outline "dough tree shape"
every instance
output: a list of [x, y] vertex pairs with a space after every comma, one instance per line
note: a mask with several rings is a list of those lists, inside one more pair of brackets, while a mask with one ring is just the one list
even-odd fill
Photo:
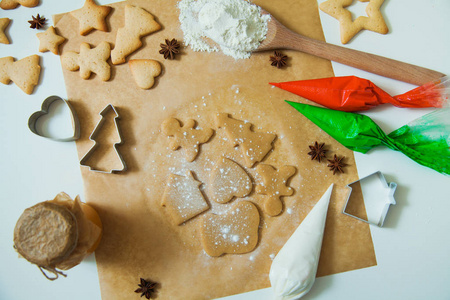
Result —
[[210, 186], [210, 191], [211, 197], [215, 202], [223, 204], [228, 202], [235, 198], [240, 198], [245, 197], [251, 193], [253, 186], [251, 179], [244, 169], [238, 164], [232, 160], [224, 157], [221, 157], [215, 164], [212, 172]]
[[38, 55], [32, 55], [17, 61], [11, 56], [0, 58], [0, 82], [4, 84], [8, 84], [12, 81], [23, 91], [27, 94], [31, 94], [39, 81], [40, 73], [41, 68], [39, 64], [40, 58]]
[[88, 152], [83, 157], [80, 162], [81, 165], [88, 166], [91, 170], [103, 173], [115, 173], [127, 170], [126, 169], [126, 165], [120, 153], [117, 148], [122, 142], [119, 128], [117, 123], [119, 116], [113, 105], [109, 104], [103, 110], [100, 114], [101, 118], [97, 125], [94, 129], [89, 138], [90, 140], [94, 141], [94, 144]]
[[210, 208], [208, 204], [205, 200], [199, 188], [202, 183], [195, 179], [191, 171], [187, 171], [185, 176], [171, 174], [168, 179], [161, 202], [161, 206], [165, 207], [173, 222], [177, 225], [179, 225], [185, 222]]
[[287, 185], [287, 181], [296, 173], [296, 168], [292, 166], [284, 166], [277, 170], [272, 166], [267, 164], [259, 164], [255, 169], [262, 179], [263, 183], [256, 186], [255, 190], [257, 194], [267, 195], [267, 196], [264, 202], [264, 212], [270, 216], [277, 216], [282, 212], [283, 206], [281, 199], [282, 196], [290, 196], [293, 194], [294, 190]]
[[219, 113], [215, 115], [216, 127], [224, 129], [230, 144], [234, 147], [239, 146], [244, 157], [246, 167], [251, 168], [253, 167], [255, 163], [262, 161], [267, 154], [272, 150], [272, 144], [276, 137], [276, 134], [270, 133], [254, 132], [251, 130], [252, 124], [244, 121], [233, 119], [226, 113]]
[[65, 53], [61, 56], [61, 60], [62, 66], [66, 69], [70, 71], [75, 71], [80, 70], [80, 74], [81, 78], [86, 79], [90, 78], [91, 73], [95, 73], [99, 76], [101, 80], [106, 81], [110, 79], [110, 66], [107, 62], [110, 56], [110, 44], [103, 41], [96, 48], [91, 49], [89, 44], [85, 43], [81, 43], [80, 48], [80, 52], [79, 54], [75, 52], [71, 51]]
[[219, 215], [211, 213], [206, 214], [202, 217], [200, 225], [201, 236], [203, 247], [206, 253], [211, 256], [219, 256], [223, 254], [239, 254], [251, 252], [256, 246], [258, 242], [258, 232], [260, 220], [259, 212], [255, 205], [248, 201], [239, 201], [234, 204], [228, 212]]
[[202, 129], [195, 129], [196, 125], [196, 120], [190, 119], [182, 126], [179, 120], [174, 118], [170, 118], [165, 120], [162, 124], [161, 128], [163, 133], [172, 139], [169, 144], [169, 148], [174, 151], [180, 148], [184, 148], [185, 157], [188, 162], [194, 161], [198, 154], [200, 145], [209, 141], [214, 132], [214, 130], [210, 128]]

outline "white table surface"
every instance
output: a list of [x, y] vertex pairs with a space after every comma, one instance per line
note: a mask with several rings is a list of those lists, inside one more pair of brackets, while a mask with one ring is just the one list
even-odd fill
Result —
[[[11, 56], [20, 59], [33, 54], [40, 54], [42, 70], [40, 83], [32, 95], [27, 95], [13, 84], [7, 85], [0, 84], [0, 190], [1, 195], [0, 226], [0, 300], [38, 299], [101, 299], [95, 260], [93, 254], [78, 266], [67, 272], [69, 276], [51, 283], [41, 275], [37, 267], [18, 257], [13, 248], [13, 230], [16, 222], [24, 209], [38, 202], [51, 199], [60, 191], [64, 191], [73, 197], [80, 194], [83, 200], [83, 186], [74, 142], [56, 142], [39, 137], [30, 132], [27, 126], [29, 116], [40, 109], [42, 101], [49, 95], [66, 96], [59, 57], [49, 52], [43, 53], [38, 52], [39, 42], [35, 35], [38, 31], [29, 28], [28, 20], [38, 13], [50, 19], [52, 15], [80, 8], [84, 0], [65, 1], [42, 0], [40, 6], [33, 8], [20, 7], [13, 10], [0, 10], [0, 17], [8, 17], [13, 20], [7, 31], [12, 43], [8, 45], [0, 44], [0, 57]], [[363, 177], [378, 170], [383, 171], [388, 181], [399, 183], [396, 194], [397, 206], [391, 207], [384, 228], [371, 227], [378, 266], [319, 278], [308, 295], [302, 299], [450, 299], [450, 217], [449, 178], [415, 163], [400, 153], [381, 147], [365, 155], [355, 152], [359, 176]], [[450, 0], [385, 0], [382, 10], [390, 31], [386, 36], [366, 31], [357, 35], [346, 47], [373, 53], [450, 74]], [[429, 109], [401, 109], [387, 106], [367, 112], [386, 132], [392, 131], [432, 110]], [[408, 91], [415, 86], [384, 78], [335, 63], [333, 67], [337, 76], [352, 75], [368, 78], [393, 95]], [[338, 21], [321, 12], [321, 18], [326, 38], [329, 43], [340, 45]], [[271, 288], [228, 298], [226, 299], [271, 299]], [[357, 4], [354, 10], [359, 15], [363, 14], [364, 4]], [[97, 3], [104, 4], [114, 2], [104, 0]], [[137, 298], [131, 293], [129, 299]]]

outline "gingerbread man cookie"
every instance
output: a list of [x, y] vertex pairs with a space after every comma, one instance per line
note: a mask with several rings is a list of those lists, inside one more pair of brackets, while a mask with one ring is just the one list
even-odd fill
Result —
[[210, 128], [200, 129], [195, 129], [196, 124], [195, 120], [189, 119], [182, 127], [180, 121], [174, 118], [169, 118], [162, 123], [161, 129], [163, 133], [172, 139], [169, 145], [171, 150], [176, 150], [180, 148], [184, 149], [186, 160], [190, 162], [194, 161], [198, 154], [200, 145], [209, 141], [214, 132], [214, 130]]
[[253, 185], [249, 176], [242, 167], [232, 160], [224, 157], [223, 157], [217, 161], [214, 166], [211, 177], [210, 190], [211, 197], [215, 202], [223, 204], [228, 202], [235, 198], [240, 198], [249, 195], [252, 190]]
[[25, 7], [34, 7], [38, 5], [39, 4], [39, 0], [1, 0], [0, 3], [0, 8], [7, 10], [16, 8], [19, 5], [21, 5]]
[[257, 173], [261, 176], [263, 183], [256, 186], [256, 193], [266, 195], [268, 196], [264, 203], [264, 212], [270, 216], [275, 216], [279, 215], [282, 211], [283, 205], [280, 198], [283, 196], [291, 196], [294, 192], [292, 188], [287, 185], [287, 181], [295, 174], [296, 168], [292, 166], [284, 166], [277, 170], [272, 166], [265, 164], [259, 164], [256, 168]]
[[366, 8], [366, 12], [367, 16], [360, 16], [353, 21], [352, 20], [352, 15], [350, 11], [345, 8], [349, 6], [353, 3], [353, 0], [328, 0], [328, 1], [321, 3], [319, 7], [324, 12], [335, 18], [340, 22], [341, 41], [344, 45], [351, 40], [357, 33], [364, 29], [376, 32], [381, 34], [385, 34], [388, 32], [388, 28], [381, 13], [380, 8], [384, 1], [385, 0], [357, 0], [361, 2], [369, 2]]
[[267, 154], [272, 150], [272, 144], [276, 137], [276, 134], [270, 133], [253, 132], [251, 129], [252, 124], [244, 121], [234, 119], [225, 113], [219, 113], [214, 116], [217, 128], [224, 128], [229, 142], [234, 147], [239, 146], [244, 157], [246, 167], [251, 168], [258, 162], [262, 161]]
[[219, 256], [226, 253], [233, 254], [240, 254], [252, 251], [256, 246], [258, 242], [258, 233], [260, 218], [258, 210], [254, 204], [248, 201], [241, 201], [234, 204], [228, 212], [218, 215], [210, 213], [203, 216], [200, 225], [202, 243], [206, 253], [211, 256]]
[[106, 42], [101, 42], [96, 48], [91, 49], [89, 44], [83, 42], [80, 46], [80, 52], [79, 54], [75, 52], [71, 51], [65, 53], [61, 56], [61, 60], [62, 66], [66, 69], [70, 71], [75, 71], [80, 70], [80, 76], [84, 79], [88, 79], [92, 73], [97, 74], [101, 80], [106, 81], [110, 79], [110, 65], [106, 62], [110, 56], [110, 44]]
[[205, 200], [199, 188], [202, 183], [196, 180], [195, 179], [191, 171], [187, 171], [186, 176], [182, 176], [174, 174], [170, 175], [162, 198], [161, 205], [166, 208], [173, 222], [177, 225], [181, 224], [196, 216], [209, 208], [208, 204]]

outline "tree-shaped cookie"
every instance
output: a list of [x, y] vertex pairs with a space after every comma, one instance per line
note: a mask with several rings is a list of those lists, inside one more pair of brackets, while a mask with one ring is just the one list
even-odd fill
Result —
[[200, 227], [202, 243], [205, 251], [209, 256], [219, 256], [226, 253], [233, 254], [240, 254], [250, 252], [256, 247], [258, 240], [258, 232], [260, 220], [260, 216], [258, 210], [254, 204], [248, 201], [239, 201], [233, 205], [231, 209], [225, 213], [218, 215], [210, 213], [204, 215], [201, 220]]
[[292, 166], [284, 166], [277, 170], [272, 166], [265, 164], [259, 164], [256, 168], [257, 173], [259, 174], [263, 181], [263, 183], [256, 186], [255, 191], [259, 194], [267, 195], [264, 204], [264, 212], [270, 216], [277, 216], [282, 212], [283, 206], [281, 199], [282, 196], [291, 196], [293, 193], [293, 189], [287, 185], [287, 181], [295, 174], [296, 168]]
[[90, 136], [90, 140], [94, 141], [94, 144], [88, 152], [83, 157], [80, 162], [81, 165], [88, 166], [91, 170], [104, 173], [114, 173], [124, 171], [126, 170], [126, 165], [116, 146], [122, 143], [122, 140], [117, 122], [119, 116], [115, 108], [110, 103], [100, 114], [101, 118], [97, 125]]
[[106, 62], [110, 56], [110, 44], [104, 41], [95, 48], [91, 49], [89, 44], [83, 42], [80, 46], [80, 52], [79, 54], [75, 52], [71, 51], [65, 53], [61, 56], [61, 60], [62, 66], [66, 69], [70, 71], [75, 71], [80, 70], [80, 76], [84, 79], [88, 79], [92, 73], [97, 74], [101, 80], [106, 81], [110, 79], [110, 65]]
[[162, 198], [161, 205], [166, 208], [173, 222], [177, 225], [179, 225], [196, 216], [209, 208], [209, 206], [205, 200], [199, 188], [202, 183], [196, 180], [195, 179], [191, 171], [187, 171], [186, 176], [182, 176], [174, 174], [170, 175]]
[[251, 130], [252, 124], [244, 121], [233, 119], [226, 113], [219, 113], [215, 115], [216, 126], [219, 128], [224, 128], [229, 142], [234, 147], [239, 146], [244, 157], [246, 167], [251, 168], [256, 163], [262, 161], [267, 154], [272, 150], [272, 142], [276, 139], [276, 134], [268, 133], [254, 132]]
[[210, 186], [209, 190], [213, 201], [220, 203], [226, 203], [230, 201], [235, 197], [246, 197], [252, 190], [253, 185], [249, 176], [242, 167], [232, 160], [224, 157], [221, 157], [215, 164], [212, 172]]
[[12, 81], [21, 89], [27, 94], [31, 94], [33, 91], [35, 86], [38, 84], [40, 75], [41, 68], [39, 64], [40, 58], [38, 55], [32, 55], [16, 61], [12, 56], [0, 58], [0, 82], [4, 84], [8, 84]]
[[182, 126], [179, 120], [174, 118], [170, 118], [165, 120], [162, 124], [161, 128], [163, 133], [164, 134], [171, 138], [169, 146], [171, 150], [176, 150], [183, 147], [185, 153], [185, 157], [188, 162], [194, 161], [197, 156], [199, 152], [199, 148], [200, 144], [206, 143], [210, 139], [214, 132], [214, 130], [210, 128], [202, 129], [195, 129], [196, 123], [194, 119], [190, 119]]
[[127, 56], [137, 50], [142, 46], [141, 38], [162, 28], [161, 25], [155, 21], [153, 15], [142, 8], [126, 4], [125, 9], [125, 25], [117, 30], [115, 46], [111, 53], [111, 59], [113, 64], [121, 64], [125, 62]]

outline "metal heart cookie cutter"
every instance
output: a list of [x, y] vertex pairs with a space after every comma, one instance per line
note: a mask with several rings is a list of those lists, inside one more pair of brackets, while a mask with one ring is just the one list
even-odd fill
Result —
[[[79, 139], [80, 135], [80, 125], [78, 117], [74, 109], [67, 100], [61, 98], [57, 96], [51, 96], [46, 98], [43, 102], [41, 106], [41, 110], [36, 112], [31, 115], [28, 121], [28, 126], [31, 131], [35, 134], [42, 137], [57, 141], [65, 142], [72, 141]], [[49, 114], [50, 107], [57, 101], [60, 101], [66, 105], [70, 110], [71, 122], [73, 130], [72, 136], [63, 138], [55, 137], [44, 133], [39, 130], [38, 121], [41, 117]]]
[[[118, 145], [122, 144], [122, 139], [119, 126], [117, 121], [120, 119], [118, 112], [112, 104], [108, 104], [99, 114], [101, 118], [92, 132], [89, 139], [95, 143], [89, 150], [82, 158], [79, 165], [89, 167], [89, 170], [101, 173], [105, 173], [110, 174], [126, 171], [127, 167], [125, 162], [117, 148]], [[100, 132], [105, 121], [105, 117], [111, 110], [115, 114], [114, 121], [116, 131], [118, 135], [118, 142], [113, 144], [113, 148], [119, 160], [122, 168], [112, 169], [108, 171], [100, 170], [88, 164], [89, 159], [98, 147], [98, 144], [96, 140]]]
[[[347, 185], [348, 190], [348, 196], [342, 212], [344, 214], [364, 222], [381, 227], [383, 226], [389, 207], [396, 204], [394, 197], [394, 193], [398, 185], [394, 182], [388, 183], [383, 174], [379, 171], [376, 172]], [[364, 201], [364, 206], [367, 216], [361, 215], [361, 213], [357, 214], [356, 211], [360, 212], [362, 203], [358, 203], [352, 199], [352, 192], [357, 189], [362, 190]], [[357, 183], [361, 184], [358, 186], [353, 186]]]

